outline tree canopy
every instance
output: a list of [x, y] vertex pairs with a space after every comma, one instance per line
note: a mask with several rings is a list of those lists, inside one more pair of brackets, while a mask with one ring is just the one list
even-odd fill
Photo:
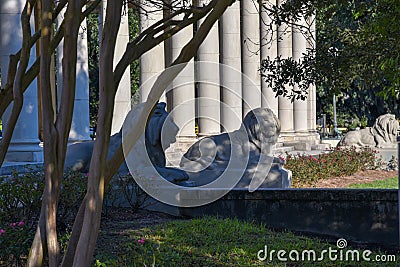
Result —
[[[301, 15], [316, 16], [316, 46], [307, 50], [302, 59], [296, 61], [291, 58], [285, 59], [279, 58], [275, 59], [267, 58], [262, 65], [262, 71], [267, 81], [271, 84], [278, 95], [292, 94], [292, 99], [305, 97], [307, 87], [311, 84], [316, 84], [319, 97], [318, 105], [320, 113], [329, 111], [332, 107], [331, 102], [333, 94], [339, 95], [339, 107], [342, 112], [360, 119], [365, 115], [370, 123], [378, 116], [386, 112], [397, 112], [400, 87], [399, 60], [400, 46], [398, 41], [400, 37], [400, 2], [391, 0], [313, 1], [292, 0], [285, 3], [290, 2], [290, 6], [283, 5], [279, 8], [266, 8], [261, 12], [267, 12], [279, 22], [294, 25], [299, 23]], [[283, 85], [297, 83], [302, 91], [294, 92], [285, 92]], [[311, 26], [305, 25], [305, 35]]]

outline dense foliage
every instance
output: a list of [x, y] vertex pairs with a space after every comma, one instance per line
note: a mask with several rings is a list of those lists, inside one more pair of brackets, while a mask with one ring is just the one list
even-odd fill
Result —
[[[318, 114], [327, 113], [329, 123], [333, 120], [332, 97], [335, 93], [338, 97], [338, 104], [339, 126], [361, 126], [366, 119], [369, 126], [380, 115], [390, 112], [400, 116], [399, 107], [400, 77], [399, 72], [400, 64], [399, 60], [400, 48], [398, 40], [400, 36], [400, 2], [391, 0], [315, 1], [294, 0], [280, 8], [266, 8], [261, 10], [274, 18], [279, 18], [277, 25], [298, 25], [302, 15], [311, 18], [310, 14], [314, 11], [316, 15], [316, 46], [309, 48], [300, 60], [276, 58], [268, 58], [263, 61], [261, 69], [265, 80], [272, 86], [277, 95], [287, 95], [293, 99], [303, 99], [306, 94], [308, 85], [316, 83], [318, 96], [317, 105]], [[313, 31], [311, 24], [303, 26], [303, 34], [311, 38]], [[292, 88], [294, 84], [298, 84], [300, 91], [289, 91], [284, 88]], [[277, 32], [282, 35], [287, 33]]]
[[[99, 100], [99, 26], [99, 18], [98, 13], [91, 13], [87, 19], [88, 50], [89, 58], [89, 89], [90, 101], [89, 105], [90, 111], [90, 127], [96, 127], [97, 115]], [[130, 66], [131, 90], [133, 101], [138, 101], [139, 96], [137, 91], [139, 87], [139, 60], [135, 60]], [[130, 8], [128, 9], [129, 33], [129, 39], [132, 40], [139, 34], [139, 20], [137, 11]]]
[[[0, 266], [24, 266], [35, 231], [35, 227], [40, 213], [42, 193], [44, 188], [44, 173], [33, 171], [29, 173], [19, 174], [15, 171], [11, 177], [0, 177]], [[69, 239], [69, 235], [72, 228], [72, 224], [86, 191], [86, 186], [88, 175], [71, 171], [64, 174], [64, 180], [61, 192], [57, 220], [61, 245], [64, 249]], [[138, 186], [131, 175], [116, 175], [107, 191], [105, 198], [107, 206], [103, 212], [107, 213], [109, 209], [122, 205], [136, 211], [144, 206], [148, 197]]]
[[303, 154], [293, 155], [287, 154], [285, 168], [291, 170], [293, 175], [292, 180], [292, 187], [314, 187], [318, 180], [333, 177], [337, 177], [351, 175], [358, 171], [379, 168], [382, 164], [378, 156], [378, 152], [369, 148], [357, 149], [354, 146], [349, 148], [334, 148], [330, 153], [322, 154], [318, 156], [311, 156]]

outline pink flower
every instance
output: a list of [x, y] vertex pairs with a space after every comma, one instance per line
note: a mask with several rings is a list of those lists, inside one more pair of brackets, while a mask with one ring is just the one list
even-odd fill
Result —
[[88, 176], [91, 174], [87, 173], [85, 175], [86, 177], [90, 177]]
[[6, 231], [4, 229], [0, 229], [0, 235], [5, 234]]
[[142, 245], [143, 243], [144, 245], [145, 240], [146, 239], [142, 238], [138, 240], [138, 244]]
[[25, 223], [22, 221], [21, 220], [18, 224], [19, 227], [24, 225]]
[[18, 224], [15, 223], [12, 223], [11, 222], [10, 227], [14, 227]]

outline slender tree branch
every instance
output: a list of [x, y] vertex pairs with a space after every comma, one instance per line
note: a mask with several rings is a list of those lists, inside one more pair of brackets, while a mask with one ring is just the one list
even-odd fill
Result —
[[[9, 105], [13, 99], [13, 82], [11, 83], [7, 83], [4, 87], [0, 92], [0, 117], [2, 116]], [[40, 57], [39, 55], [34, 63], [28, 70], [24, 76], [23, 80], [23, 84], [22, 91], [25, 92], [28, 87], [36, 77], [39, 73]], [[85, 10], [81, 15], [81, 22], [89, 14], [95, 10], [99, 4], [101, 0], [95, 0], [88, 5]], [[58, 46], [64, 35], [63, 27], [60, 28], [55, 35], [51, 43], [51, 46], [53, 50]], [[60, 11], [64, 8], [67, 1], [66, 0], [62, 0], [56, 8], [52, 16], [53, 22], [58, 15]], [[41, 30], [38, 30], [31, 38], [29, 42], [30, 44], [30, 48], [32, 48], [39, 38], [41, 34]], [[20, 56], [20, 51], [16, 53], [18, 61]], [[82, 6], [89, 1], [83, 1]]]
[[[31, 37], [30, 19], [35, 2], [37, 2], [34, 0], [27, 1], [21, 14], [22, 34], [22, 47], [19, 53], [10, 57], [9, 71], [7, 79], [7, 83], [9, 84], [13, 83], [12, 91], [13, 91], [14, 104], [10, 116], [7, 121], [3, 137], [0, 143], [0, 166], [3, 164], [13, 133], [23, 105], [23, 89], [22, 91], [23, 78], [29, 62], [30, 54], [30, 45], [28, 41]], [[17, 63], [20, 58], [20, 64]]]
[[[176, 66], [172, 73], [163, 71], [157, 79], [150, 92], [144, 108], [138, 120], [139, 124], [134, 127], [138, 130], [131, 133], [126, 137], [132, 147], [139, 138], [142, 133], [147, 122], [148, 117], [147, 114], [151, 114], [152, 110], [155, 106], [162, 93], [166, 88], [192, 58], [197, 54], [197, 50], [204, 40], [214, 24], [222, 15], [225, 11], [235, 0], [218, 0], [214, 8], [206, 18], [190, 41], [185, 45], [176, 59], [169, 67]], [[105, 176], [106, 178], [106, 185], [108, 184], [112, 177], [117, 171], [119, 167], [124, 161], [123, 150], [122, 145], [120, 145], [112, 157], [108, 160], [106, 165], [108, 168]]]
[[86, 195], [86, 207], [81, 231], [86, 234], [81, 234], [75, 251], [75, 256], [73, 266], [90, 266], [92, 260], [100, 225], [101, 214], [104, 194], [104, 177], [106, 166], [106, 160], [110, 138], [113, 111], [115, 100], [115, 84], [113, 78], [113, 67], [114, 53], [121, 17], [123, 2], [122, 0], [107, 1], [106, 16], [102, 34], [102, 40], [100, 50], [100, 77], [99, 100], [99, 108], [97, 126], [98, 124], [98, 134], [95, 141], [91, 161], [88, 182], [88, 187]]
[[[177, 12], [168, 16], [167, 17], [152, 25], [144, 31], [136, 38], [132, 42], [128, 44], [125, 52], [115, 69], [114, 74], [114, 80], [116, 83], [116, 88], [118, 88], [119, 83], [122, 78], [123, 74], [130, 63], [137, 59], [147, 51], [148, 51], [171, 36], [188, 26], [199, 20], [205, 16], [216, 6], [219, 1], [218, 0], [214, 0], [206, 6], [201, 8], [197, 8], [189, 9], [193, 12], [191, 17], [180, 21], [170, 21], [175, 17], [184, 12]], [[175, 24], [175, 27], [169, 27]]]

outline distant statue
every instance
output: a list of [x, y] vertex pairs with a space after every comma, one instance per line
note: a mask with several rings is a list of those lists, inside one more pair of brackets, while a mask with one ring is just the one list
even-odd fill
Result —
[[372, 127], [368, 127], [364, 129], [352, 131], [348, 132], [341, 140], [337, 146], [347, 146], [366, 147], [389, 148], [393, 148], [397, 146], [396, 139], [398, 134], [399, 126], [399, 122], [396, 120], [395, 115], [390, 114], [386, 114], [378, 117]]
[[[146, 128], [145, 135], [143, 146], [136, 146], [142, 149], [139, 151], [135, 151], [135, 158], [134, 160], [138, 162], [138, 166], [145, 167], [152, 165], [163, 177], [171, 182], [179, 182], [189, 179], [188, 175], [183, 171], [175, 168], [166, 167], [166, 160], [164, 150], [171, 144], [176, 141], [175, 137], [179, 129], [177, 125], [172, 120], [165, 109], [166, 103], [159, 103], [154, 110]], [[94, 144], [94, 141], [84, 141], [86, 142], [75, 143], [67, 147], [66, 167], [76, 171], [84, 172], [88, 172]], [[111, 136], [108, 154], [109, 159], [122, 143], [122, 129], [119, 133]], [[134, 120], [134, 118], [139, 116], [143, 107], [142, 103], [131, 110], [128, 114], [125, 120]], [[119, 173], [127, 174], [129, 171], [125, 161], [119, 169]], [[161, 134], [163, 130], [166, 134], [167, 138], [161, 144]], [[149, 161], [144, 160], [145, 157], [149, 157]]]
[[[249, 186], [251, 179], [257, 176], [262, 180], [261, 188], [273, 188], [290, 187], [291, 181], [291, 173], [283, 168], [284, 161], [278, 158], [272, 156], [272, 148], [277, 141], [280, 131], [280, 123], [273, 111], [267, 108], [257, 108], [247, 113], [240, 128], [236, 131], [203, 138], [191, 146], [183, 156], [180, 163], [180, 167], [188, 173], [190, 178], [189, 181], [195, 181], [196, 186], [204, 185], [214, 181], [227, 169], [231, 160], [236, 161], [238, 166], [244, 161], [243, 170], [238, 169], [236, 173], [244, 172], [236, 186], [236, 187], [245, 188]], [[264, 166], [265, 173], [260, 166]]]

